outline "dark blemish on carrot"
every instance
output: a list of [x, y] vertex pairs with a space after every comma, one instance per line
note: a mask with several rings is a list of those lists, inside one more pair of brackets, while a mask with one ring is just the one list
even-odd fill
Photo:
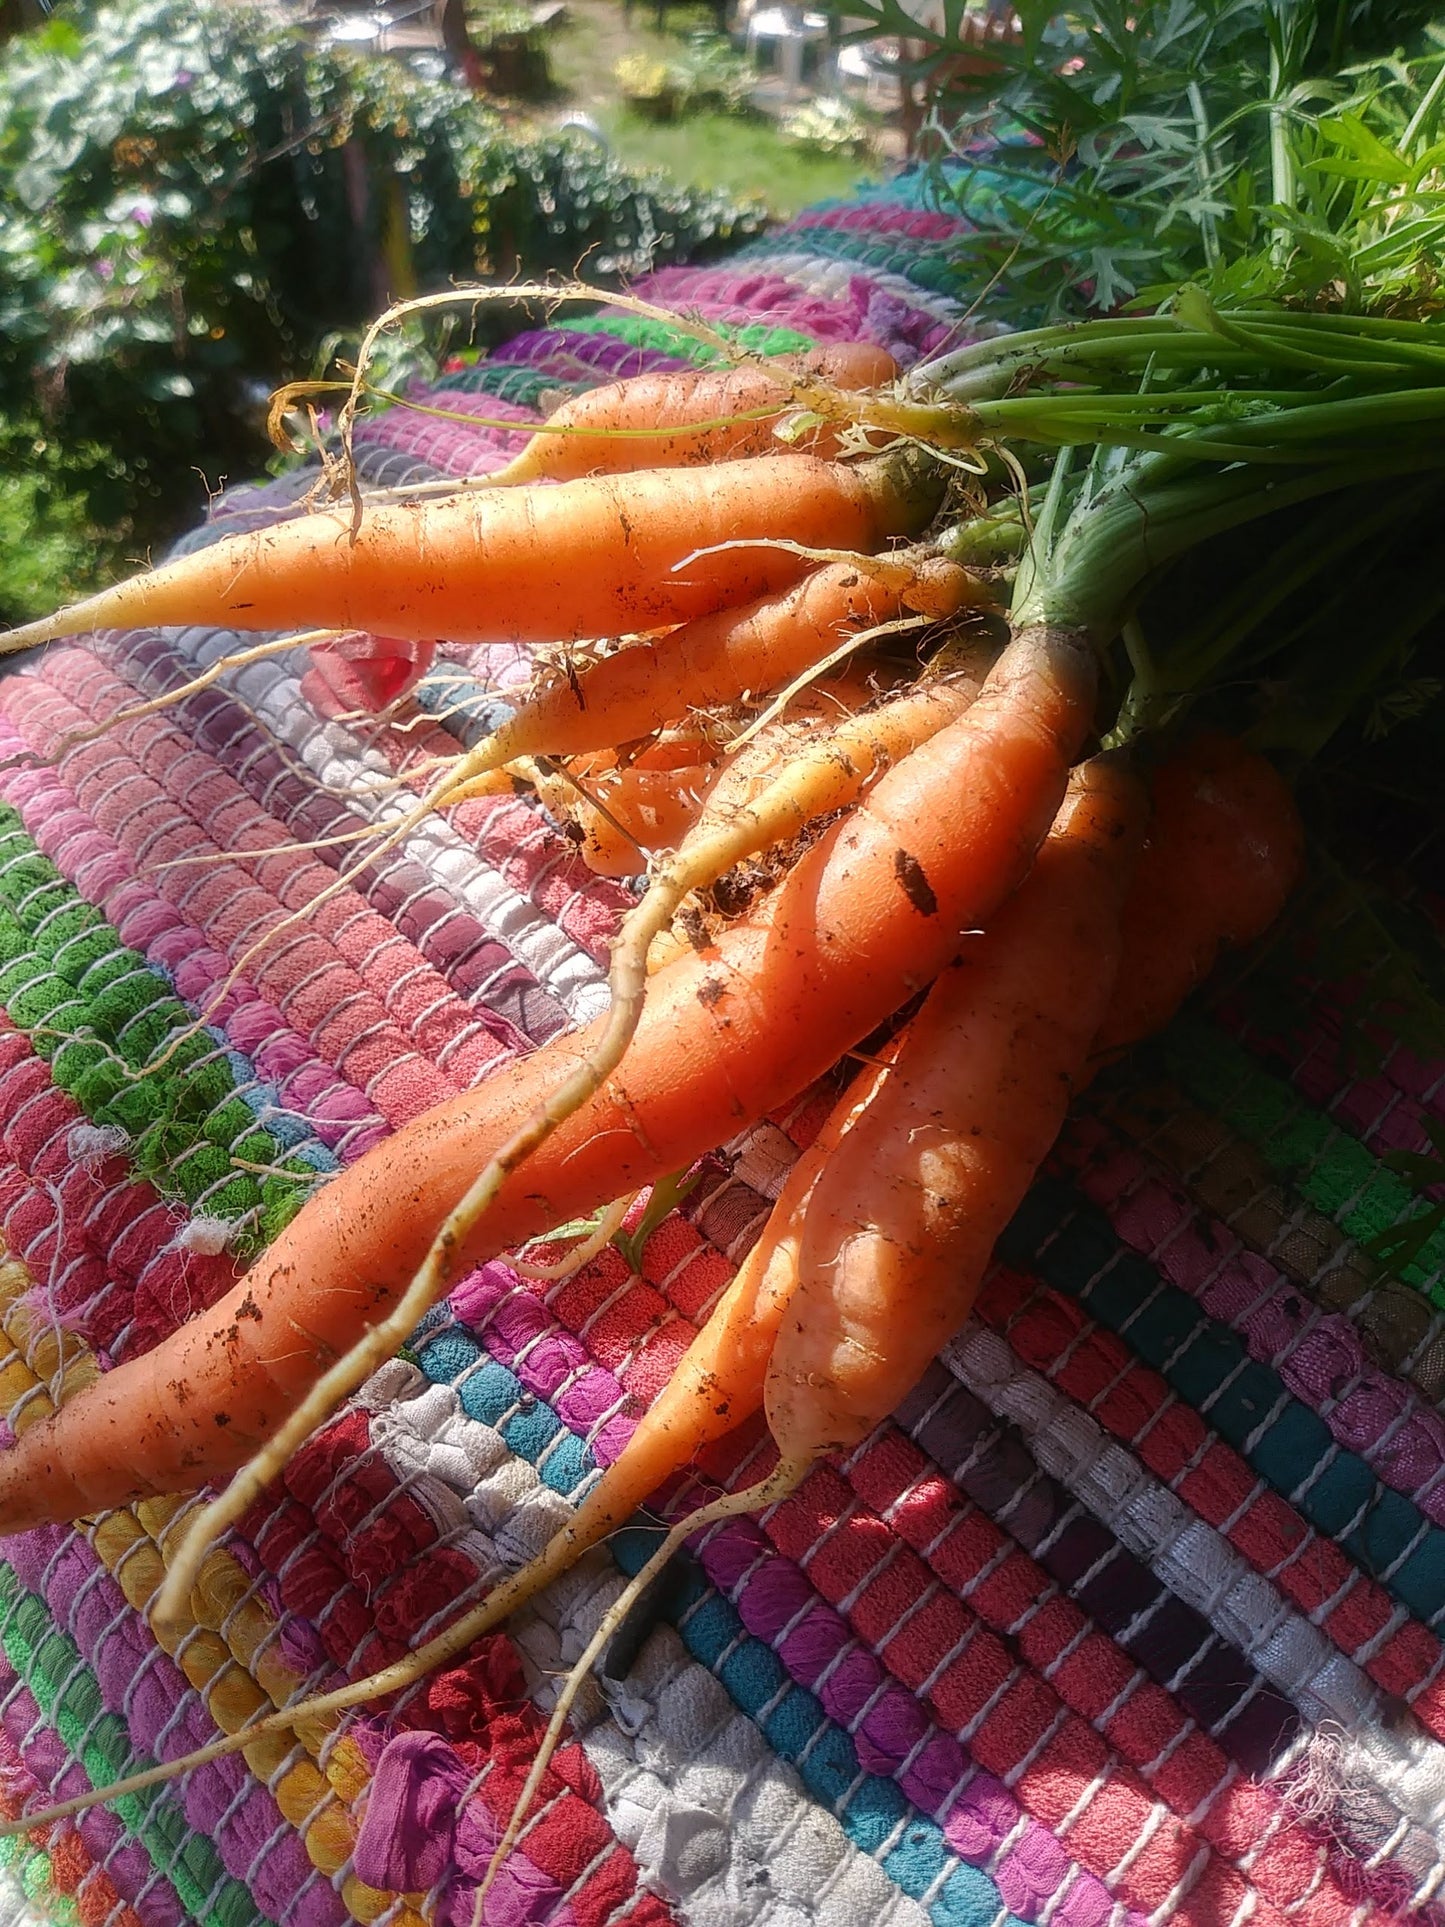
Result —
[[219, 1412], [214, 1415], [214, 1422], [218, 1428], [226, 1428], [231, 1422], [229, 1414], [223, 1412]]
[[252, 1294], [249, 1290], [246, 1296], [237, 1308], [237, 1319], [246, 1318], [261, 1322], [263, 1315]]
[[922, 915], [930, 917], [938, 913], [938, 899], [919, 860], [901, 847], [894, 850], [893, 863], [895, 876], [912, 906]]
[[715, 1009], [725, 994], [725, 985], [722, 979], [709, 977], [697, 989], [696, 998], [708, 1010]]

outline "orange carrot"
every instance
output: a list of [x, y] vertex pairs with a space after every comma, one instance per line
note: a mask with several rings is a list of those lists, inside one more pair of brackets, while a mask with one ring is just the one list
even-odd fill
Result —
[[[491, 1210], [444, 1250], [443, 1279], [684, 1164], [799, 1091], [946, 965], [961, 939], [1014, 888], [1058, 808], [1069, 763], [1089, 726], [1093, 699], [1093, 652], [1078, 632], [1042, 627], [1015, 637], [971, 710], [888, 770], [861, 804], [829, 828], [752, 918], [725, 931], [706, 956], [679, 958], [652, 981], [632, 1048], [617, 1072], [502, 1184]], [[476, 1174], [585, 1057], [606, 1019], [419, 1118], [321, 1189], [234, 1291], [148, 1354], [120, 1366], [0, 1455], [0, 1532], [78, 1516], [148, 1492], [176, 1491], [227, 1475], [276, 1429], [331, 1362], [399, 1299]]]
[[856, 1445], [894, 1408], [965, 1314], [983, 1276], [994, 1238], [1011, 1215], [1062, 1122], [1072, 1085], [1106, 1004], [1118, 953], [1119, 910], [1143, 815], [1143, 789], [1117, 765], [1104, 763], [1080, 772], [1031, 874], [993, 923], [938, 982], [901, 1041], [891, 1072], [882, 1074], [818, 1174], [803, 1206], [796, 1284], [787, 1294], [766, 1375], [765, 1402], [780, 1459], [771, 1474], [680, 1519], [614, 1603], [562, 1686], [547, 1731], [482, 1883], [483, 1895], [519, 1833], [585, 1674], [639, 1592], [683, 1540], [704, 1526], [784, 1499], [824, 1452]]
[[466, 771], [496, 768], [521, 756], [565, 756], [633, 741], [700, 710], [775, 690], [836, 648], [845, 636], [889, 622], [918, 607], [937, 620], [983, 598], [983, 587], [969, 572], [940, 558], [911, 553], [888, 557], [875, 574], [860, 564], [836, 562], [817, 570], [785, 592], [703, 616], [659, 638], [630, 645], [542, 688], [466, 760]]
[[1163, 1026], [1188, 995], [1210, 974], [1222, 945], [1243, 945], [1256, 939], [1278, 914], [1297, 879], [1302, 859], [1303, 831], [1289, 788], [1270, 762], [1222, 735], [1203, 735], [1156, 770], [1151, 786], [1153, 814], [1145, 847], [1122, 914], [1125, 963], [1094, 1049], [1095, 1068]]
[[[492, 478], [494, 485], [574, 479], [586, 475], [704, 464], [777, 450], [773, 432], [791, 398], [793, 377], [808, 377], [849, 391], [880, 386], [898, 376], [898, 366], [886, 351], [869, 343], [838, 343], [773, 362], [648, 374], [587, 391], [557, 410], [520, 455]], [[797, 447], [827, 457], [836, 452], [836, 433], [823, 426], [810, 431]]]
[[1077, 771], [1057, 821], [1026, 881], [934, 986], [905, 1035], [891, 1073], [829, 1159], [809, 1198], [798, 1261], [799, 1276], [769, 1362], [766, 1396], [769, 1425], [783, 1459], [796, 1465], [857, 1444], [898, 1404], [969, 1310], [997, 1237], [1018, 1205], [1056, 1135], [1110, 995], [1119, 952], [1119, 912], [1145, 816], [1142, 786], [1108, 758]]
[[326, 511], [228, 538], [0, 637], [0, 650], [12, 650], [98, 628], [202, 624], [269, 630], [326, 626], [418, 641], [562, 641], [651, 630], [755, 598], [797, 580], [807, 565], [789, 551], [757, 545], [698, 555], [723, 543], [788, 539], [806, 546], [870, 550], [927, 522], [941, 487], [932, 466], [901, 452], [849, 468], [797, 454], [758, 458], [697, 470], [647, 472], [522, 490], [457, 495], [366, 510], [353, 534], [348, 511]]

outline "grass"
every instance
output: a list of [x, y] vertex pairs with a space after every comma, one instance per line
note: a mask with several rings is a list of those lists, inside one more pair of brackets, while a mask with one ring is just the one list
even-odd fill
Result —
[[668, 7], [664, 32], [655, 30], [653, 9], [641, 0], [625, 23], [620, 0], [568, 0], [566, 19], [547, 36], [547, 56], [558, 88], [569, 104], [593, 115], [619, 159], [630, 165], [661, 168], [683, 185], [719, 188], [761, 199], [775, 216], [785, 217], [816, 201], [848, 193], [861, 181], [878, 178], [881, 168], [875, 160], [817, 153], [784, 140], [771, 120], [702, 111], [670, 124], [657, 124], [627, 109], [620, 101], [612, 69], [625, 54], [647, 54], [666, 60], [696, 28], [716, 28], [711, 7]]
[[788, 216], [816, 201], [848, 194], [861, 180], [877, 178], [878, 168], [865, 158], [817, 154], [784, 141], [769, 122], [703, 112], [671, 124], [652, 123], [617, 104], [597, 115], [619, 159], [632, 166], [662, 168], [684, 185], [714, 187], [761, 199], [776, 216]]

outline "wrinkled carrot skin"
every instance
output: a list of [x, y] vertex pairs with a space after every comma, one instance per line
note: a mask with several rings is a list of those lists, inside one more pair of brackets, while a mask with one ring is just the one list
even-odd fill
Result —
[[1025, 882], [939, 979], [906, 1032], [892, 1072], [829, 1160], [810, 1197], [798, 1262], [798, 1279], [769, 1364], [765, 1401], [770, 1428], [784, 1460], [807, 1460], [856, 1445], [893, 1410], [963, 1320], [980, 1285], [994, 1245], [1055, 1139], [1109, 997], [1119, 956], [1119, 913], [1146, 817], [1143, 787], [1119, 765], [1102, 758], [1077, 772], [1057, 821]]
[[416, 641], [554, 642], [652, 630], [756, 598], [798, 580], [807, 564], [784, 550], [758, 545], [685, 559], [721, 543], [784, 538], [809, 546], [875, 550], [891, 535], [909, 533], [930, 515], [937, 495], [901, 462], [888, 460], [848, 467], [790, 453], [690, 470], [648, 472], [528, 489], [475, 492], [366, 509], [354, 534], [347, 508], [312, 514], [232, 537], [92, 596], [57, 615], [0, 636], [0, 649], [12, 649], [96, 628], [207, 624], [266, 631], [326, 627]]
[[1164, 1026], [1187, 996], [1210, 974], [1222, 946], [1251, 943], [1275, 920], [1298, 879], [1303, 859], [1303, 830], [1291, 792], [1273, 764], [1229, 738], [1203, 735], [1157, 769], [1151, 784], [1152, 817], [1147, 839], [1123, 913], [1124, 968], [1094, 1049], [1096, 1067]]
[[[592, 389], [568, 402], [549, 418], [548, 428], [585, 432], [538, 433], [524, 451], [493, 479], [497, 484], [569, 480], [588, 475], [707, 464], [777, 450], [774, 429], [791, 400], [786, 373], [807, 374], [847, 391], [878, 387], [897, 378], [898, 366], [885, 350], [869, 343], [837, 343], [766, 366], [751, 364], [650, 374]], [[810, 431], [794, 447], [827, 458], [836, 453], [837, 433], [825, 426]], [[662, 431], [643, 435], [608, 433], [621, 429]]]
[[881, 581], [850, 562], [821, 567], [786, 591], [699, 618], [665, 636], [627, 646], [532, 696], [492, 738], [497, 764], [525, 755], [566, 756], [631, 742], [701, 710], [773, 691], [825, 656], [849, 635], [897, 618], [921, 603], [935, 620], [956, 612], [977, 596], [977, 583], [968, 572], [940, 558], [919, 556], [912, 584]]
[[[653, 980], [636, 1037], [618, 1072], [508, 1179], [469, 1240], [449, 1253], [450, 1275], [677, 1169], [799, 1092], [946, 965], [960, 942], [1016, 886], [1053, 819], [1094, 705], [1094, 659], [1087, 639], [1072, 631], [1040, 627], [1014, 638], [971, 710], [888, 771], [866, 798], [812, 846], [750, 921], [731, 927], [705, 956], [679, 958]], [[423, 1115], [324, 1186], [232, 1292], [147, 1355], [125, 1362], [0, 1456], [0, 1532], [71, 1518], [147, 1493], [189, 1489], [234, 1471], [289, 1413], [327, 1365], [397, 1298], [420, 1266], [445, 1216], [491, 1155], [576, 1065], [601, 1028], [600, 1021]]]

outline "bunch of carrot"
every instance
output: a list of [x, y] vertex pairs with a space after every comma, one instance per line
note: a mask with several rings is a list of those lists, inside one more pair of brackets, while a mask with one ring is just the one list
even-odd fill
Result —
[[[609, 1014], [413, 1123], [322, 1189], [229, 1297], [23, 1435], [0, 1459], [0, 1529], [7, 1532], [237, 1475], [176, 1554], [160, 1611], [180, 1607], [209, 1533], [237, 1514], [312, 1427], [400, 1342], [459, 1271], [674, 1172], [797, 1094], [923, 991], [923, 1006], [849, 1090], [793, 1173], [765, 1234], [619, 1459], [540, 1559], [401, 1665], [266, 1722], [279, 1728], [395, 1690], [458, 1653], [610, 1531], [702, 1445], [764, 1409], [780, 1456], [777, 1471], [726, 1508], [767, 1501], [885, 1417], [968, 1310], [995, 1241], [1057, 1133], [1070, 1097], [1103, 1062], [1164, 1021], [1228, 943], [1249, 942], [1280, 909], [1300, 862], [1290, 792], [1263, 759], [1215, 736], [1170, 751], [1152, 772], [1119, 750], [1074, 765], [1101, 733], [1098, 667], [1148, 573], [1191, 540], [1342, 485], [1323, 455], [1258, 468], [1207, 424], [1181, 432], [1179, 397], [1149, 389], [1118, 413], [1116, 440], [1150, 445], [1077, 474], [1060, 454], [1014, 586], [1012, 635], [995, 657], [977, 620], [961, 647], [952, 630], [999, 595], [997, 522], [928, 534], [950, 477], [931, 451], [907, 440], [852, 461], [765, 443], [794, 400], [793, 373], [749, 367], [625, 385], [574, 405], [495, 488], [366, 511], [356, 529], [330, 511], [226, 541], [10, 636], [15, 646], [116, 623], [316, 624], [401, 637], [607, 643], [552, 675], [487, 742], [413, 778], [422, 793], [389, 838], [503, 779], [534, 781], [550, 799], [572, 794], [599, 866], [650, 878], [614, 947]], [[1025, 397], [1039, 440], [1078, 441], [1080, 372], [1180, 358], [1242, 364], [1245, 351], [1153, 322], [1038, 351], [1066, 409]], [[737, 864], [781, 848], [773, 885], [745, 903], [706, 895]], [[953, 440], [988, 428], [978, 354], [958, 371]], [[869, 645], [904, 633], [929, 656], [914, 680]], [[875, 365], [809, 369], [811, 386], [878, 377]], [[1017, 364], [996, 349], [1005, 410], [1018, 398]], [[787, 702], [810, 684], [811, 717], [801, 729]], [[839, 417], [867, 422], [867, 397], [852, 393]], [[738, 711], [752, 714], [756, 740], [736, 750]]]

